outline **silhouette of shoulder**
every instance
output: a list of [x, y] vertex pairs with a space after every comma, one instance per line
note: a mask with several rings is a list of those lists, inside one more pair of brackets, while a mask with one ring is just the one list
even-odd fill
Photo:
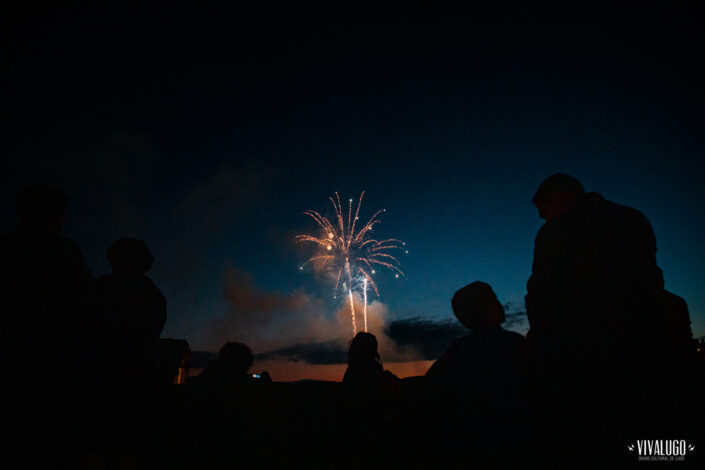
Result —
[[468, 381], [475, 377], [496, 375], [499, 368], [519, 371], [526, 344], [525, 338], [518, 333], [507, 331], [498, 326], [477, 331], [452, 341], [447, 350], [431, 367], [427, 373], [428, 377], [441, 379]]
[[160, 290], [149, 277], [143, 274], [135, 276], [124, 276], [112, 273], [101, 277], [98, 280], [99, 287], [104, 293], [118, 296], [124, 294], [129, 295], [115, 299], [124, 304], [147, 301], [154, 305], [166, 305], [166, 299]]
[[588, 193], [582, 201], [564, 215], [548, 221], [539, 230], [536, 237], [536, 242], [554, 242], [560, 240], [562, 236], [586, 234], [609, 234], [611, 243], [625, 240], [633, 243], [640, 240], [632, 238], [636, 235], [641, 236], [641, 241], [655, 252], [656, 246], [655, 236], [648, 220], [641, 212], [631, 207], [615, 203], [607, 200], [597, 193]]
[[131, 332], [129, 336], [138, 335], [141, 339], [158, 338], [165, 324], [167, 315], [166, 308], [167, 302], [165, 297], [150, 278], [143, 274], [128, 276], [113, 273], [100, 277], [97, 282], [97, 294], [98, 302], [104, 303], [104, 308], [112, 323], [113, 328]]
[[153, 296], [155, 301], [166, 302], [165, 298], [159, 289], [149, 277], [143, 274], [132, 276], [126, 276], [113, 273], [99, 277], [99, 282], [103, 288], [116, 290], [116, 291], [129, 289], [149, 295]]
[[514, 345], [525, 342], [524, 337], [517, 333], [505, 330], [500, 327], [494, 327], [474, 332], [452, 341], [449, 347], [449, 352], [465, 353], [486, 344], [495, 343], [499, 342], [502, 345]]
[[391, 372], [383, 368], [382, 364], [376, 361], [371, 361], [363, 364], [348, 367], [343, 378], [343, 383], [350, 384], [361, 382], [373, 382], [377, 381], [381, 382], [390, 381], [395, 381], [399, 380], [397, 376]]
[[[21, 266], [30, 267], [34, 266], [48, 269], [59, 268], [67, 274], [76, 276], [80, 278], [92, 278], [90, 271], [86, 265], [82, 252], [76, 243], [64, 236], [48, 237], [39, 237], [28, 234], [18, 228], [2, 235], [0, 239], [0, 255], [3, 259], [3, 270], [17, 268]], [[53, 281], [61, 281], [60, 278]]]

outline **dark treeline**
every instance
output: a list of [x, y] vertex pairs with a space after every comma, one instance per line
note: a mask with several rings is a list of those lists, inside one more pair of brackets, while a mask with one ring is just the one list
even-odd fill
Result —
[[253, 353], [245, 343], [228, 342], [197, 378], [184, 380], [186, 342], [159, 340], [167, 315], [166, 299], [146, 274], [154, 261], [144, 241], [123, 237], [106, 250], [112, 272], [96, 279], [85, 265], [79, 247], [60, 234], [67, 203], [63, 191], [51, 186], [32, 186], [17, 198], [18, 226], [1, 240], [3, 326], [2, 337], [8, 379], [8, 458], [21, 459], [33, 468], [471, 468], [621, 468], [639, 464], [635, 442], [646, 439], [666, 442], [666, 458], [682, 459], [681, 466], [696, 468], [703, 462], [705, 361], [692, 336], [686, 301], [664, 289], [663, 276], [655, 261], [656, 243], [649, 223], [641, 213], [585, 191], [577, 179], [559, 173], [544, 180], [533, 200], [545, 223], [537, 235], [532, 273], [527, 285], [526, 308], [531, 329], [526, 337], [502, 329], [506, 311], [488, 284], [476, 281], [457, 291], [451, 301], [454, 314], [469, 333], [451, 342], [425, 376], [401, 379], [383, 368], [375, 336], [361, 332], [349, 343], [346, 372], [341, 382], [276, 383], [267, 373], [251, 374]]

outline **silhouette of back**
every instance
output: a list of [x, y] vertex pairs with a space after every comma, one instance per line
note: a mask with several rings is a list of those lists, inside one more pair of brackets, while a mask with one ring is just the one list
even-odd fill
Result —
[[700, 433], [699, 439], [705, 438], [705, 430], [701, 424], [705, 418], [705, 406], [702, 402], [701, 395], [705, 379], [705, 374], [698, 362], [697, 351], [697, 343], [692, 336], [691, 323], [687, 304], [684, 299], [665, 289], [662, 281], [658, 306], [661, 312], [659, 326], [663, 335], [651, 346], [658, 353], [655, 358], [659, 361], [654, 364], [654, 370], [660, 371], [655, 385], [661, 387], [658, 391], [658, 399], [652, 402], [654, 416], [660, 414], [660, 418], [657, 422], [659, 428], [676, 435], [688, 436]]
[[80, 249], [69, 239], [60, 235], [66, 208], [66, 195], [59, 189], [45, 184], [26, 188], [19, 196], [17, 202], [18, 225], [13, 231], [2, 236], [0, 244], [2, 304], [5, 311], [2, 342], [8, 353], [5, 357], [14, 373], [31, 376], [40, 382], [64, 375], [77, 357], [79, 335], [77, 330], [81, 328], [85, 313], [85, 299], [93, 278], [85, 264]]
[[[656, 263], [656, 242], [654, 233], [646, 217], [635, 209], [608, 201], [596, 193], [586, 193], [580, 181], [568, 175], [558, 174], [548, 177], [533, 196], [540, 216], [547, 220], [536, 235], [532, 273], [527, 285], [526, 308], [531, 329], [528, 337], [542, 369], [540, 396], [543, 404], [541, 415], [546, 417], [547, 446], [563, 448], [570, 462], [574, 462], [581, 441], [592, 439], [600, 457], [582, 453], [580, 459], [625, 458], [617, 446], [634, 436], [663, 432], [664, 414], [660, 409], [664, 396], [664, 352], [671, 340], [686, 335], [681, 311], [675, 317], [664, 315], [673, 299], [661, 291], [662, 275]], [[677, 320], [667, 332], [667, 317]], [[604, 427], [604, 422], [612, 422], [612, 426]]]
[[[11, 405], [6, 417], [13, 438], [38, 440], [43, 445], [55, 445], [59, 452], [54, 455], [55, 464], [61, 467], [61, 454], [68, 451], [61, 443], [69, 434], [59, 430], [71, 409], [74, 413], [81, 402], [84, 368], [82, 364], [86, 335], [86, 297], [93, 279], [76, 244], [60, 234], [66, 209], [67, 196], [60, 189], [47, 185], [35, 185], [22, 190], [17, 199], [17, 213], [18, 223], [15, 229], [0, 238], [0, 304], [3, 310], [3, 326], [0, 333], [6, 374], [14, 384], [8, 389], [13, 395], [8, 401]], [[62, 387], [53, 389], [60, 382]], [[35, 423], [43, 423], [38, 429]]]
[[[659, 313], [656, 304], [660, 272], [656, 264], [656, 240], [648, 220], [637, 210], [608, 201], [596, 193], [586, 193], [578, 189], [568, 193], [574, 196], [558, 216], [548, 219], [536, 237], [532, 274], [527, 285], [526, 303], [532, 338], [544, 355], [545, 365], [560, 370], [577, 360], [584, 366], [603, 368], [607, 364], [615, 364], [618, 369], [628, 362], [632, 367], [651, 351], [654, 340], [662, 334], [658, 324]], [[534, 199], [541, 212], [541, 200], [568, 190], [551, 190], [551, 181], [570, 178], [566, 175], [554, 175], [543, 183]]]
[[661, 315], [660, 315], [658, 327], [663, 332], [660, 338], [663, 343], [654, 345], [655, 348], [660, 348], [670, 366], [689, 363], [695, 360], [695, 353], [688, 306], [684, 299], [666, 289], [662, 274], [660, 280], [660, 291], [658, 296]]
[[96, 366], [103, 409], [106, 419], [104, 432], [109, 441], [106, 446], [117, 449], [137, 450], [145, 446], [151, 430], [159, 351], [159, 337], [166, 321], [166, 300], [160, 291], [145, 273], [152, 267], [153, 259], [145, 243], [139, 240], [125, 237], [120, 239], [110, 246], [106, 253], [113, 272], [98, 279], [92, 302], [98, 316], [97, 323], [98, 348], [101, 352]]
[[136, 239], [123, 237], [109, 247], [106, 254], [113, 272], [98, 279], [96, 297], [100, 303], [104, 326], [104, 332], [110, 336], [107, 342], [110, 350], [109, 367], [124, 379], [131, 377], [140, 381], [146, 374], [153, 374], [157, 366], [159, 346], [159, 338], [166, 321], [166, 300], [161, 292], [145, 273], [152, 267], [153, 259], [145, 243]]

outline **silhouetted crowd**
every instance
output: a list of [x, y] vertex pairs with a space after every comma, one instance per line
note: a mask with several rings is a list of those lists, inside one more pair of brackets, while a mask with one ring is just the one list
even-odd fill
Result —
[[17, 227], [0, 240], [3, 315], [2, 342], [6, 367], [6, 461], [25, 461], [25, 468], [371, 468], [621, 468], [642, 465], [631, 447], [637, 439], [682, 440], [694, 446], [679, 464], [685, 468], [700, 468], [705, 450], [705, 362], [691, 331], [686, 301], [665, 289], [663, 275], [656, 263], [656, 239], [648, 221], [640, 212], [586, 192], [578, 179], [559, 173], [543, 181], [532, 200], [545, 222], [536, 237], [533, 266], [525, 301], [530, 330], [526, 336], [504, 330], [505, 310], [490, 286], [478, 280], [457, 291], [450, 302], [456, 318], [471, 332], [454, 340], [423, 377], [400, 379], [382, 367], [375, 335], [361, 331], [350, 341], [347, 370], [341, 382], [273, 382], [268, 373], [250, 374], [254, 356], [247, 344], [228, 342], [195, 380], [178, 379], [179, 353], [169, 360], [160, 347], [160, 335], [166, 321], [166, 299], [146, 274], [154, 261], [145, 242], [124, 236], [105, 252], [113, 272], [96, 279], [85, 265], [80, 249], [61, 234], [67, 199], [60, 189], [45, 185], [31, 186], [17, 196]]

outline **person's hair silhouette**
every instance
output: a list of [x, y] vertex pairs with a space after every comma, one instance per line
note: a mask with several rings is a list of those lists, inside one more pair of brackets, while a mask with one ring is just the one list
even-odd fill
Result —
[[364, 332], [360, 332], [352, 339], [348, 352], [348, 364], [354, 363], [374, 361], [379, 360], [378, 345], [376, 337], [370, 333]]
[[[220, 350], [217, 358], [209, 362], [199, 376], [200, 383], [239, 386], [246, 383], [251, 383], [255, 378], [247, 373], [253, 365], [253, 355], [251, 349], [246, 344], [238, 342], [227, 342]], [[260, 382], [272, 382], [268, 373], [263, 372], [260, 377], [265, 379]]]
[[373, 389], [378, 387], [378, 391], [387, 388], [390, 383], [394, 383], [399, 379], [392, 373], [385, 370], [379, 361], [378, 342], [376, 338], [373, 334], [366, 332], [360, 332], [352, 339], [348, 352], [348, 367], [343, 378], [343, 384], [347, 386], [368, 388], [367, 389], [370, 394], [374, 394]]
[[106, 256], [114, 273], [121, 274], [131, 274], [136, 275], [145, 273], [151, 269], [154, 260], [145, 242], [134, 238], [127, 237], [123, 237], [111, 245], [106, 252]]
[[476, 281], [464, 287], [456, 292], [451, 301], [454, 314], [459, 321], [470, 330], [475, 330], [487, 327], [499, 325], [505, 321], [505, 313], [502, 305], [489, 285], [480, 281]]
[[532, 200], [539, 212], [539, 216], [546, 220], [551, 220], [565, 213], [581, 199], [585, 196], [586, 192], [581, 182], [572, 176], [561, 173], [548, 176], [542, 183], [536, 192]]
[[235, 375], [246, 374], [252, 366], [253, 362], [253, 356], [250, 348], [245, 344], [237, 342], [228, 342], [219, 350], [219, 358], [228, 369]]

